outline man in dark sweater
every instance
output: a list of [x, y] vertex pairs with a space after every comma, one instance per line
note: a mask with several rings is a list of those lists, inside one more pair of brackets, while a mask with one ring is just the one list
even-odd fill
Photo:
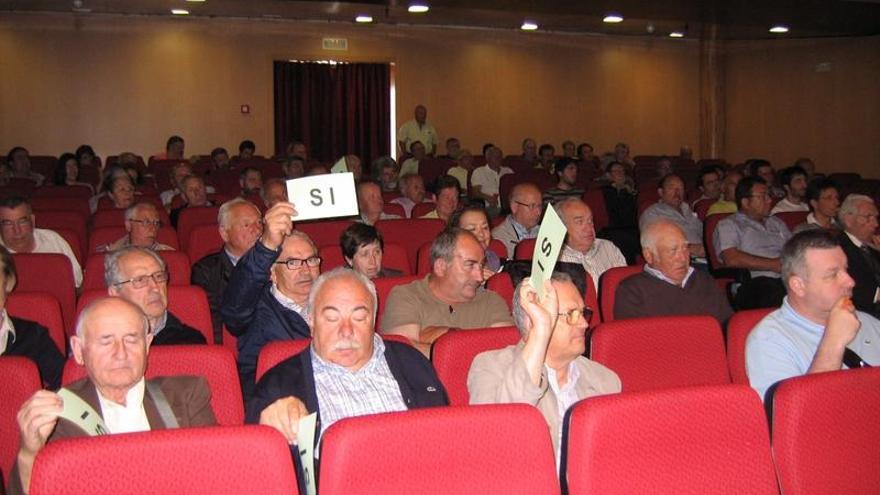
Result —
[[680, 226], [668, 220], [662, 219], [646, 225], [641, 234], [642, 253], [647, 262], [643, 272], [623, 280], [616, 291], [614, 313], [616, 319], [657, 316], [682, 315], [710, 315], [723, 325], [733, 313], [726, 297], [708, 273], [691, 267], [687, 239]]

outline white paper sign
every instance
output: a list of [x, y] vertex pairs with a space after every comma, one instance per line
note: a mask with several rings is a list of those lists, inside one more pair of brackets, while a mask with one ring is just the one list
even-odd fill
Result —
[[556, 264], [567, 230], [565, 226], [552, 206], [548, 206], [539, 230], [532, 259], [532, 267], [530, 281], [537, 294], [539, 299], [543, 297], [544, 291], [544, 281], [548, 279]]
[[344, 173], [348, 172], [347, 164], [345, 160], [345, 155], [335, 163], [331, 169], [331, 173]]
[[326, 218], [353, 216], [359, 214], [354, 179], [352, 173], [334, 173], [287, 180], [288, 199], [295, 205], [298, 215], [292, 219], [298, 221]]
[[300, 418], [298, 426], [297, 437], [297, 446], [303, 472], [303, 479], [306, 490], [306, 495], [316, 495], [316, 474], [314, 469], [315, 459], [313, 450], [317, 416], [315, 412], [308, 415]]

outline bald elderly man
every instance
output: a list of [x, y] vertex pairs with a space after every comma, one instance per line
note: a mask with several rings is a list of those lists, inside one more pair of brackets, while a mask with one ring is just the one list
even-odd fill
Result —
[[492, 237], [501, 241], [507, 250], [507, 259], [513, 259], [516, 246], [519, 242], [525, 239], [532, 239], [537, 237], [543, 204], [541, 190], [532, 183], [524, 183], [516, 186], [512, 189], [510, 196], [510, 208], [511, 212], [504, 221], [492, 230]]
[[[174, 428], [216, 425], [216, 419], [210, 405], [211, 393], [204, 377], [183, 376], [146, 379], [144, 375], [152, 336], [147, 318], [138, 306], [117, 296], [94, 300], [81, 313], [76, 325], [76, 333], [70, 341], [74, 358], [79, 365], [85, 366], [87, 377], [64, 387], [81, 400], [79, 407], [95, 412], [104, 430], [112, 434]], [[83, 425], [60, 417], [65, 407], [63, 398], [54, 392], [43, 390], [37, 392], [23, 404], [17, 415], [21, 441], [16, 464], [10, 476], [9, 495], [27, 493], [34, 461], [38, 453], [47, 443], [63, 438], [90, 436]]]

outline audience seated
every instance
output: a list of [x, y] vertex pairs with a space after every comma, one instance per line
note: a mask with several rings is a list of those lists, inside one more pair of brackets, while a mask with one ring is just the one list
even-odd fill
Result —
[[738, 184], [742, 178], [742, 174], [736, 171], [730, 171], [724, 178], [722, 185], [722, 193], [718, 200], [711, 205], [707, 211], [706, 215], [726, 213], [736, 213], [738, 209], [735, 192]]
[[763, 400], [768, 389], [780, 380], [805, 374], [859, 367], [864, 364], [872, 366], [880, 365], [880, 320], [855, 308], [851, 298], [855, 283], [847, 272], [847, 258], [837, 236], [825, 230], [811, 230], [797, 234], [786, 243], [782, 253], [782, 275], [788, 294], [780, 308], [767, 316], [752, 330], [746, 342], [746, 365], [751, 386], [757, 391]]
[[100, 252], [110, 252], [132, 246], [155, 250], [175, 250], [170, 246], [158, 242], [158, 234], [162, 224], [158, 211], [155, 205], [151, 203], [138, 203], [125, 210], [125, 227], [127, 234], [121, 238], [109, 244], [96, 248]]
[[602, 186], [601, 190], [609, 223], [600, 233], [602, 237], [611, 241], [618, 247], [626, 259], [628, 263], [634, 262], [639, 250], [638, 214], [639, 210], [638, 199], [638, 192], [635, 188], [631, 178], [627, 176], [624, 166], [618, 162], [610, 162], [606, 168], [608, 183]]
[[545, 143], [538, 148], [538, 159], [534, 167], [536, 169], [542, 169], [550, 173], [554, 173], [555, 163], [555, 149], [552, 145]]
[[768, 188], [768, 193], [773, 200], [779, 200], [785, 197], [786, 194], [784, 190], [776, 185], [776, 178], [774, 169], [769, 161], [761, 159], [752, 159], [747, 161], [745, 169], [747, 176], [760, 178], [764, 180]]
[[698, 212], [698, 204], [705, 202], [711, 204], [719, 200], [722, 190], [722, 176], [719, 172], [718, 168], [714, 165], [704, 165], [700, 170], [698, 176], [698, 189], [701, 194], [693, 203], [693, 210]]
[[432, 272], [425, 278], [393, 288], [389, 295], [381, 321], [382, 334], [395, 334], [404, 336], [427, 356], [432, 342], [451, 329], [481, 328], [511, 325], [511, 319], [507, 304], [496, 293], [480, 288], [484, 281], [482, 268], [485, 262], [485, 250], [474, 235], [464, 230], [453, 227], [444, 231], [435, 239], [431, 248], [431, 259]]
[[139, 306], [149, 320], [152, 345], [206, 344], [206, 340], [199, 331], [185, 324], [168, 310], [168, 296], [167, 292], [168, 272], [164, 261], [154, 250], [131, 246], [111, 252], [105, 257], [105, 279], [109, 296], [118, 296]]
[[383, 212], [383, 208], [384, 202], [382, 196], [382, 192], [378, 183], [370, 181], [364, 181], [357, 185], [358, 204], [360, 213], [360, 217], [358, 221], [367, 225], [375, 225], [378, 220], [399, 219], [398, 215], [391, 215]]
[[239, 153], [237, 157], [239, 161], [243, 161], [245, 162], [250, 160], [254, 157], [256, 146], [254, 142], [250, 140], [243, 140], [239, 146]]
[[880, 236], [877, 232], [878, 222], [878, 209], [870, 197], [854, 193], [847, 196], [840, 208], [839, 216], [844, 230], [839, 236], [840, 243], [848, 262], [848, 272], [855, 282], [852, 292], [852, 299], [856, 309], [880, 318]]
[[537, 144], [535, 140], [531, 138], [525, 138], [522, 142], [521, 146], [522, 152], [519, 158], [525, 162], [533, 165], [537, 163], [538, 159], [538, 149]]
[[230, 171], [230, 157], [226, 149], [222, 147], [212, 149], [210, 156], [211, 162], [211, 174], [214, 175], [222, 172], [226, 172]]
[[182, 193], [183, 183], [184, 178], [194, 175], [191, 165], [186, 162], [179, 162], [168, 171], [171, 188], [160, 193], [160, 198], [162, 203], [166, 208], [170, 207], [174, 198]]
[[183, 204], [175, 209], [172, 209], [169, 216], [173, 227], [177, 229], [177, 222], [181, 213], [185, 208], [192, 207], [207, 207], [214, 206], [213, 202], [208, 200], [207, 191], [204, 180], [200, 177], [193, 175], [189, 175], [180, 180], [180, 189], [183, 200]]
[[216, 419], [210, 405], [211, 392], [204, 377], [164, 377], [144, 380], [149, 347], [153, 338], [147, 319], [136, 305], [118, 298], [105, 298], [94, 301], [83, 310], [77, 323], [76, 334], [71, 340], [74, 359], [86, 368], [87, 377], [65, 387], [81, 400], [79, 406], [97, 421], [96, 431], [87, 430], [88, 420], [81, 423], [59, 418], [63, 408], [61, 396], [46, 390], [38, 391], [22, 405], [18, 415], [21, 443], [16, 465], [10, 477], [9, 495], [27, 493], [35, 458], [46, 443], [60, 439], [90, 435], [122, 433], [170, 428], [208, 426], [216, 424]]
[[265, 181], [260, 192], [260, 195], [267, 210], [279, 202], [288, 202], [286, 183], [284, 179], [278, 178], [270, 178]]
[[506, 247], [508, 254], [508, 259], [513, 259], [516, 246], [519, 242], [525, 239], [533, 239], [537, 237], [543, 204], [540, 190], [536, 185], [529, 183], [523, 183], [515, 186], [510, 193], [510, 213], [503, 222], [492, 230], [492, 237], [502, 242]]
[[566, 197], [575, 197], [580, 198], [585, 191], [581, 188], [577, 187], [578, 163], [575, 158], [564, 157], [557, 162], [555, 171], [558, 178], [558, 183], [554, 188], [544, 191], [543, 198], [545, 204], [553, 204]]
[[168, 160], [183, 160], [185, 156], [185, 142], [183, 138], [177, 135], [171, 135], [166, 142], [165, 152], [154, 155], [151, 159]]
[[410, 218], [412, 213], [413, 208], [416, 204], [424, 202], [430, 202], [430, 199], [426, 197], [426, 192], [423, 178], [416, 174], [401, 174], [400, 179], [400, 192], [402, 196], [392, 200], [391, 203], [400, 204], [404, 209], [406, 218]]
[[690, 255], [695, 258], [705, 258], [705, 250], [703, 244], [703, 224], [684, 199], [685, 195], [684, 182], [677, 174], [667, 174], [660, 180], [658, 190], [660, 201], [652, 205], [643, 212], [639, 219], [639, 227], [641, 232], [647, 225], [658, 219], [666, 219], [678, 225], [686, 235]]
[[[108, 179], [106, 190], [106, 195], [110, 202], [109, 206], [113, 209], [126, 209], [133, 205], [135, 201], [135, 184], [123, 167], [121, 175], [115, 174]], [[101, 206], [100, 201], [95, 206]]]
[[79, 177], [80, 165], [76, 155], [69, 153], [64, 153], [59, 158], [55, 171], [54, 184], [58, 186], [79, 186], [87, 188], [90, 193], [94, 194], [94, 185], [84, 182], [78, 181]]
[[406, 149], [410, 152], [411, 156], [404, 161], [401, 165], [400, 172], [401, 177], [412, 174], [417, 175], [419, 174], [419, 168], [420, 162], [424, 161], [427, 156], [425, 146], [421, 141], [416, 140], [412, 142], [410, 147]]
[[247, 422], [268, 425], [280, 431], [291, 444], [296, 442], [296, 425], [300, 417], [317, 412], [318, 424], [315, 439], [316, 444], [327, 428], [340, 419], [368, 414], [447, 405], [448, 399], [445, 390], [429, 361], [405, 343], [383, 340], [373, 331], [378, 298], [372, 282], [361, 274], [345, 268], [338, 268], [319, 277], [309, 298], [314, 320], [313, 341], [308, 349], [282, 362], [266, 373], [257, 385], [253, 399], [248, 405]]
[[840, 207], [839, 191], [836, 185], [832, 180], [825, 178], [818, 178], [809, 182], [806, 191], [806, 199], [810, 209], [805, 222], [795, 227], [794, 234], [809, 229], [823, 228], [838, 230], [842, 230], [842, 227], [836, 218]]
[[450, 137], [444, 142], [445, 151], [445, 155], [438, 155], [437, 158], [441, 158], [449, 160], [457, 160], [460, 154], [461, 150], [461, 143], [459, 139], [454, 137]]
[[438, 136], [435, 127], [426, 121], [427, 114], [427, 110], [425, 106], [420, 104], [415, 107], [414, 112], [414, 119], [407, 121], [399, 128], [397, 138], [401, 154], [403, 154], [411, 149], [412, 144], [417, 141], [423, 144], [426, 155], [434, 156], [438, 142]]
[[449, 223], [450, 227], [456, 227], [471, 232], [479, 242], [483, 248], [485, 256], [485, 261], [482, 269], [484, 281], [501, 270], [502, 265], [502, 261], [496, 253], [489, 247], [492, 240], [488, 217], [485, 208], [479, 205], [469, 205], [457, 211], [453, 216]]
[[374, 226], [361, 223], [353, 223], [342, 232], [339, 243], [346, 265], [370, 279], [392, 277], [398, 277], [404, 275], [401, 271], [390, 268], [383, 267], [384, 242], [382, 236]]
[[486, 151], [486, 165], [475, 169], [472, 173], [471, 178], [472, 197], [486, 201], [487, 209], [492, 217], [496, 216], [500, 211], [501, 204], [499, 195], [500, 191], [500, 183], [501, 177], [507, 174], [513, 173], [513, 170], [502, 165], [503, 153], [501, 149], [494, 146]]
[[372, 169], [374, 174], [374, 179], [380, 186], [382, 192], [394, 192], [398, 191], [398, 166], [394, 159], [389, 156], [384, 156], [375, 160], [372, 165]]
[[435, 209], [419, 218], [437, 218], [447, 223], [454, 212], [458, 209], [461, 192], [461, 188], [457, 179], [449, 175], [441, 175], [434, 181], [433, 190], [435, 197]]
[[446, 173], [450, 176], [456, 178], [463, 194], [467, 193], [468, 183], [468, 178], [474, 167], [473, 157], [470, 151], [466, 149], [461, 149], [457, 156], [455, 165], [448, 169]]
[[807, 174], [805, 170], [798, 166], [786, 167], [781, 171], [779, 176], [780, 182], [786, 194], [772, 209], [770, 213], [809, 211], [809, 204], [805, 201], [807, 186]]
[[778, 306], [785, 294], [785, 290], [779, 278], [781, 270], [780, 255], [784, 244], [792, 235], [783, 221], [769, 215], [771, 200], [764, 178], [750, 176], [742, 179], [736, 187], [736, 196], [739, 212], [719, 222], [715, 231], [713, 242], [715, 249], [726, 268], [749, 269], [751, 278], [740, 285], [736, 291], [734, 305], [737, 310]]
[[596, 238], [592, 212], [587, 204], [576, 198], [567, 198], [553, 206], [566, 227], [567, 231], [566, 241], [560, 255], [559, 261], [581, 264], [594, 281], [598, 281], [605, 270], [613, 267], [626, 265], [626, 261], [620, 250], [610, 241]]
[[29, 152], [26, 148], [19, 146], [15, 146], [7, 153], [7, 163], [10, 168], [11, 174], [11, 178], [20, 178], [32, 180], [37, 188], [44, 184], [45, 180], [44, 176], [31, 170], [31, 164]]
[[484, 352], [476, 356], [468, 374], [468, 388], [471, 404], [500, 403], [528, 403], [538, 408], [548, 424], [552, 441], [558, 458], [560, 450], [563, 420], [566, 412], [574, 403], [587, 397], [621, 392], [621, 382], [616, 374], [604, 366], [583, 357], [586, 347], [586, 332], [589, 325], [590, 310], [584, 306], [584, 297], [567, 273], [554, 272], [550, 280], [544, 282], [544, 296], [539, 299], [528, 278], [522, 281], [514, 294], [513, 305], [514, 322], [522, 337], [519, 343], [502, 349]]
[[262, 186], [262, 174], [259, 169], [252, 167], [244, 167], [240, 173], [239, 184], [241, 188], [241, 196], [247, 198], [250, 196], [255, 196], [259, 194]]
[[35, 322], [10, 316], [6, 308], [7, 297], [16, 285], [17, 277], [13, 258], [8, 250], [0, 246], [0, 356], [21, 356], [29, 359], [36, 364], [44, 386], [49, 389], [55, 390], [60, 386], [64, 360], [63, 356], [51, 338], [48, 329]]
[[192, 266], [191, 282], [205, 290], [210, 305], [215, 343], [220, 343], [222, 336], [222, 319], [220, 310], [225, 290], [235, 266], [243, 255], [253, 247], [262, 232], [262, 221], [259, 209], [252, 204], [240, 198], [236, 198], [221, 205], [218, 214], [218, 229], [224, 244], [222, 249], [199, 260]]
[[317, 256], [317, 248], [306, 234], [293, 230], [291, 218], [295, 213], [292, 203], [279, 203], [265, 213], [262, 238], [240, 258], [233, 271], [225, 291], [220, 313], [229, 331], [238, 338], [238, 365], [243, 394], [247, 402], [253, 392], [257, 359], [261, 348], [269, 341], [308, 338], [312, 335], [308, 322], [311, 318], [308, 297], [314, 281], [319, 275], [321, 258]]
[[725, 294], [719, 289], [714, 279], [706, 271], [694, 269], [690, 264], [688, 240], [678, 224], [669, 220], [660, 218], [645, 226], [641, 235], [642, 253], [646, 262], [643, 272], [621, 281], [615, 296], [614, 319], [679, 315], [711, 315], [723, 326], [733, 313]]

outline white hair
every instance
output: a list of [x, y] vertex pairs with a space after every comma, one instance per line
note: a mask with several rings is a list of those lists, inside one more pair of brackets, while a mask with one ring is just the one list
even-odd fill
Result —
[[838, 219], [842, 222], [844, 216], [858, 213], [858, 205], [864, 202], [874, 204], [873, 199], [866, 195], [853, 193], [846, 196], [841, 205], [838, 214]]
[[244, 204], [251, 206], [259, 213], [259, 209], [252, 203], [242, 198], [235, 198], [225, 202], [220, 206], [217, 219], [219, 227], [225, 230], [229, 228], [231, 210], [236, 206]]
[[322, 273], [314, 282], [309, 293], [308, 304], [314, 316], [315, 304], [318, 294], [321, 290], [326, 282], [337, 279], [346, 278], [357, 282], [364, 287], [371, 296], [373, 305], [372, 312], [373, 323], [375, 323], [378, 306], [378, 297], [374, 283], [367, 277], [359, 272], [346, 267], [338, 267], [328, 272]]

